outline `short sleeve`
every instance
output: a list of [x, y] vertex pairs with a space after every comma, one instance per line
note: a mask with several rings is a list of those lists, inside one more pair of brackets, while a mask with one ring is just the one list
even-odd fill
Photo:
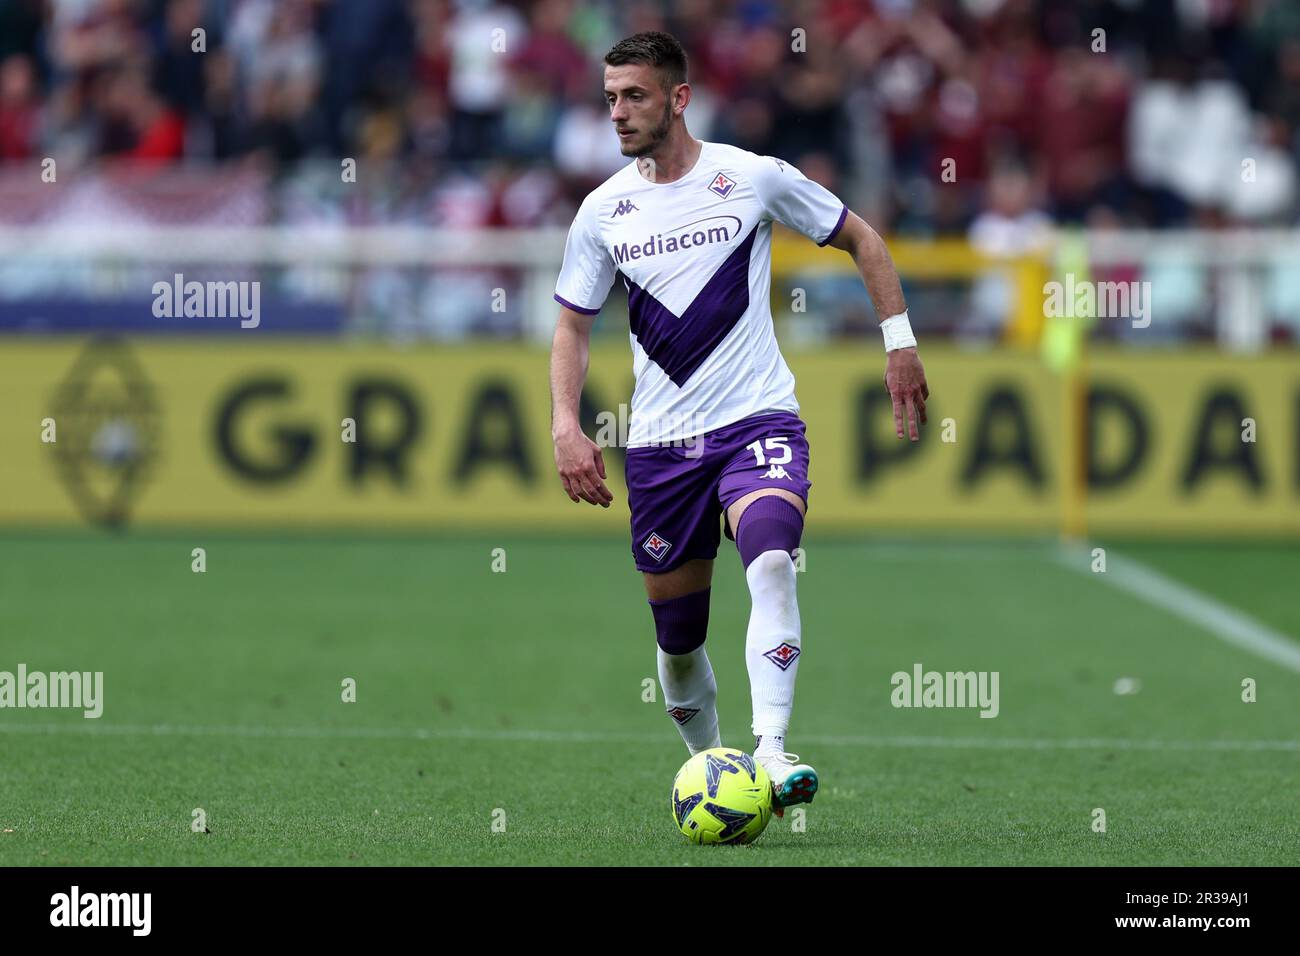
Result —
[[588, 315], [598, 314], [612, 286], [616, 269], [609, 254], [597, 235], [590, 203], [583, 202], [568, 233], [563, 260], [554, 295], [555, 300], [571, 310]]
[[847, 206], [829, 190], [804, 176], [796, 167], [773, 157], [760, 157], [759, 175], [754, 180], [756, 190], [765, 209], [771, 217], [823, 246], [830, 242], [843, 226], [848, 213]]

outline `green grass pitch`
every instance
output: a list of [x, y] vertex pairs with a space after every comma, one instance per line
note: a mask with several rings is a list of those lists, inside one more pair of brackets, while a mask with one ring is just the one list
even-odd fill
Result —
[[[0, 669], [104, 671], [105, 711], [98, 721], [69, 710], [0, 710], [0, 865], [438, 865], [443, 864], [779, 865], [851, 864], [1294, 865], [1300, 862], [1295, 786], [1300, 766], [1300, 674], [1254, 655], [1057, 559], [1055, 545], [1038, 542], [806, 539], [808, 569], [798, 577], [805, 645], [789, 747], [819, 768], [823, 787], [796, 833], [787, 815], [750, 847], [694, 848], [672, 826], [668, 787], [686, 752], [660, 701], [643, 702], [643, 680], [654, 677], [653, 623], [624, 541], [532, 537], [266, 536], [195, 532], [112, 535], [31, 531], [0, 536]], [[1300, 635], [1300, 554], [1287, 545], [1129, 544], [1115, 549], [1293, 636]], [[749, 600], [734, 547], [724, 540], [715, 576], [709, 650], [718, 679], [724, 743], [752, 748], [743, 647]], [[927, 669], [1000, 672], [1000, 715], [982, 720], [974, 710], [894, 709], [889, 675], [919, 662]], [[191, 548], [207, 548], [207, 573], [191, 572]], [[210, 833], [191, 832], [193, 809], [203, 808]], [[492, 548], [505, 547], [506, 573], [492, 572]], [[357, 702], [341, 701], [341, 682], [356, 679]], [[1245, 677], [1257, 681], [1257, 702], [1240, 699]], [[1116, 694], [1116, 679], [1137, 679], [1138, 693]], [[1093, 808], [1106, 811], [1106, 833], [1093, 832]]]

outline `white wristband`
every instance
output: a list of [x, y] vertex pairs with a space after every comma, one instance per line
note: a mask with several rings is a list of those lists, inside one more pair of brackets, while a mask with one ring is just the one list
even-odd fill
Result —
[[909, 347], [915, 347], [917, 343], [909, 323], [908, 315], [906, 311], [900, 314], [890, 317], [880, 323], [880, 328], [883, 334], [886, 352]]

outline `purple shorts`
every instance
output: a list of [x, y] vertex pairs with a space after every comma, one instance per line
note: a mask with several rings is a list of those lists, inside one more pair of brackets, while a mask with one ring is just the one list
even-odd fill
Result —
[[[804, 422], [793, 412], [777, 411], [760, 413], [686, 441], [682, 446], [635, 447], [626, 449], [625, 470], [631, 521], [631, 544], [636, 567], [643, 572], [664, 573], [691, 559], [715, 559], [720, 541], [720, 518], [734, 501], [759, 488], [784, 488], [799, 494], [807, 508], [809, 455]], [[726, 537], [734, 539], [733, 529], [728, 528]]]

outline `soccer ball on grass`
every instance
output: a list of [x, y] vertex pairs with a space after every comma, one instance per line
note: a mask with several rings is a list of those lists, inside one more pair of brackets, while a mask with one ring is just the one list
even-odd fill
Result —
[[772, 814], [772, 788], [767, 772], [752, 756], [736, 749], [723, 747], [701, 751], [690, 758], [676, 774], [672, 792], [672, 807], [675, 824], [695, 844], [743, 844], [755, 841], [768, 824]]

